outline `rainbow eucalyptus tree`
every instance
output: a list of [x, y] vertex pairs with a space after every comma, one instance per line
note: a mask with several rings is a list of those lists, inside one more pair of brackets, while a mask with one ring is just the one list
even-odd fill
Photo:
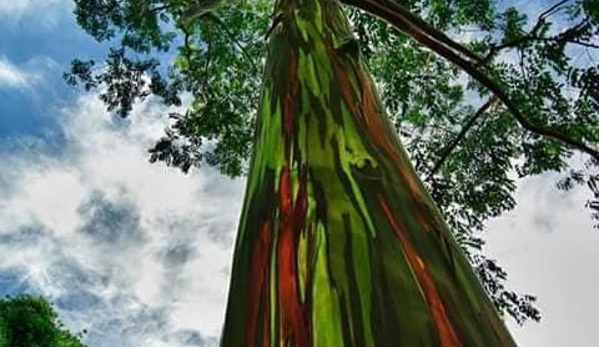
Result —
[[[112, 111], [126, 117], [135, 101], [154, 94], [168, 105], [181, 105], [181, 93], [188, 92], [192, 101], [184, 114], [172, 114], [173, 124], [151, 150], [150, 161], [162, 161], [186, 171], [202, 163], [218, 166], [224, 174], [236, 175], [244, 172], [249, 154], [247, 190], [236, 242], [222, 346], [515, 346], [500, 317], [506, 312], [518, 322], [540, 318], [532, 297], [507, 290], [502, 283], [507, 274], [494, 262], [473, 251], [483, 243], [472, 231], [481, 229], [484, 221], [514, 207], [512, 171], [521, 177], [553, 170], [565, 173], [558, 186], [565, 189], [584, 182], [596, 193], [599, 94], [598, 68], [573, 59], [573, 52], [586, 51], [592, 58], [599, 17], [597, 0], [559, 1], [534, 15], [532, 22], [514, 8], [501, 8], [492, 1], [289, 0], [240, 2], [228, 6], [220, 1], [146, 0], [76, 0], [75, 14], [81, 26], [98, 40], [115, 40], [121, 45], [110, 50], [105, 69], [93, 71], [94, 61], [75, 60], [66, 80], [89, 89], [104, 85], [100, 97]], [[176, 46], [172, 67], [164, 69], [157, 58], [131, 58], [131, 53], [149, 56]], [[566, 161], [577, 151], [590, 158], [584, 168], [570, 167]], [[480, 32], [471, 39], [461, 33], [474, 26]], [[399, 140], [398, 131], [402, 134], [415, 168]], [[350, 13], [354, 30], [348, 22], [345, 12]], [[377, 84], [366, 67], [373, 69]], [[597, 210], [597, 201], [588, 205]]]
[[282, 0], [276, 2], [261, 97], [254, 154], [250, 167], [244, 208], [237, 238], [222, 346], [485, 346], [515, 346], [480, 284], [413, 169], [378, 99], [375, 86], [360, 56], [359, 47], [337, 2], [329, 0]]

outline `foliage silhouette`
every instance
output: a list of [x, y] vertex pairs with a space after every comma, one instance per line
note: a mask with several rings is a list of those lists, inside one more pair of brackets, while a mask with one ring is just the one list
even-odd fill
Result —
[[[503, 8], [498, 1], [384, 0], [347, 0], [347, 9], [358, 40], [348, 42], [347, 50], [359, 50], [376, 79], [383, 102], [419, 174], [427, 179], [425, 183], [498, 309], [519, 323], [540, 317], [532, 296], [519, 294], [505, 287], [506, 272], [492, 259], [487, 259], [480, 250], [484, 242], [477, 232], [483, 230], [485, 221], [515, 208], [516, 179], [554, 171], [562, 175], [556, 187], [567, 190], [577, 185], [589, 185], [596, 199], [597, 161], [593, 154], [599, 139], [599, 67], [595, 61], [599, 26], [599, 0], [558, 1], [535, 14], [526, 14], [513, 7]], [[115, 45], [102, 68], [96, 69], [93, 61], [75, 60], [65, 79], [72, 84], [82, 83], [86, 89], [102, 86], [101, 98], [110, 109], [126, 117], [135, 102], [154, 95], [168, 105], [180, 105], [183, 94], [190, 96], [191, 102], [183, 114], [171, 114], [172, 124], [149, 151], [151, 162], [161, 161], [180, 168], [184, 172], [203, 164], [216, 165], [223, 173], [234, 176], [246, 173], [253, 142], [261, 80], [261, 69], [266, 59], [266, 39], [281, 18], [271, 18], [271, 1], [254, 0], [223, 4], [219, 1], [149, 0], [76, 0], [75, 14], [81, 27], [99, 41], [112, 41]], [[166, 67], [161, 66], [155, 56], [168, 52], [173, 58]], [[584, 165], [572, 164], [581, 150]], [[589, 201], [587, 205], [597, 211], [596, 201]]]

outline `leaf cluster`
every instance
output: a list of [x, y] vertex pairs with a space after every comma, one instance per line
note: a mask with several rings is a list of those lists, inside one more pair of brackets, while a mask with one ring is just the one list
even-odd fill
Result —
[[41, 297], [20, 294], [14, 297], [9, 297], [0, 299], [0, 347], [85, 347], [81, 340], [85, 331], [78, 334], [73, 334], [69, 332], [59, 320], [56, 312], [51, 304]]
[[[80, 26], [98, 40], [111, 40], [118, 43], [109, 53], [102, 69], [94, 72], [94, 61], [74, 60], [64, 80], [73, 85], [79, 84], [88, 90], [104, 86], [99, 96], [106, 104], [108, 109], [126, 117], [131, 111], [133, 104], [150, 96], [158, 97], [167, 105], [180, 105], [184, 98], [191, 101], [183, 114], [171, 114], [172, 123], [165, 133], [150, 150], [150, 162], [161, 161], [180, 168], [186, 173], [191, 167], [205, 164], [216, 166], [225, 174], [235, 176], [243, 173], [249, 156], [260, 86], [260, 74], [266, 53], [264, 36], [268, 30], [270, 3], [265, 0], [243, 2], [234, 6], [219, 8], [214, 0], [195, 3], [187, 1], [125, 1], [96, 0], [92, 1], [76, 1], [75, 13]], [[170, 50], [170, 65], [164, 69], [154, 55], [167, 50], [173, 45], [177, 46]], [[187, 17], [194, 6], [212, 9], [200, 13], [198, 20], [189, 21]], [[175, 38], [173, 32], [180, 33]]]

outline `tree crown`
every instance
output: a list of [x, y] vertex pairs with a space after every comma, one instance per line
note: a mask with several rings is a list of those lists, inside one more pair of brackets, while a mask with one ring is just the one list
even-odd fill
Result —
[[[496, 262], [483, 256], [479, 251], [484, 242], [475, 232], [482, 230], [486, 220], [515, 207], [516, 179], [548, 172], [560, 172], [557, 188], [568, 190], [577, 185], [589, 185], [593, 196], [587, 203], [599, 219], [599, 199], [596, 146], [599, 142], [599, 68], [598, 64], [599, 0], [561, 0], [535, 13], [526, 13], [513, 7], [503, 7], [499, 1], [382, 0], [368, 1], [346, 0], [360, 51], [376, 78], [383, 101], [416, 166], [469, 257], [498, 308], [520, 323], [529, 318], [539, 320], [539, 312], [533, 305], [534, 297], [515, 293], [504, 286], [506, 274]], [[99, 41], [110, 41], [115, 44], [101, 68], [95, 68], [95, 61], [73, 60], [71, 72], [64, 75], [69, 83], [82, 85], [88, 90], [104, 85], [100, 97], [110, 110], [126, 118], [135, 102], [153, 95], [168, 105], [181, 105], [183, 94], [191, 97], [184, 113], [171, 113], [172, 123], [149, 151], [150, 160], [178, 167], [184, 172], [203, 164], [216, 165], [223, 173], [233, 176], [243, 174], [251, 150], [266, 42], [271, 26], [271, 2], [264, 0], [240, 1], [231, 6], [218, 0], [191, 1], [181, 0], [76, 0], [75, 14], [81, 27]], [[374, 2], [385, 10], [375, 11], [367, 6]], [[582, 151], [585, 163], [573, 165]]]

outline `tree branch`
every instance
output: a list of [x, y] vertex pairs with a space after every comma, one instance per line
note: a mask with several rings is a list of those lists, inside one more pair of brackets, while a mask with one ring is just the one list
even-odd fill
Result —
[[572, 0], [562, 0], [550, 7], [546, 10], [541, 13], [538, 17], [537, 24], [537, 26], [548, 17], [550, 16], [559, 10], [561, 6], [562, 6]]
[[441, 151], [441, 155], [426, 178], [427, 181], [440, 169], [452, 152], [458, 145], [467, 133], [475, 124], [478, 119], [494, 104], [499, 100], [496, 96], [492, 96], [486, 101], [466, 123], [454, 140], [447, 146]]
[[203, 88], [207, 89], [208, 76], [210, 64], [212, 59], [212, 49], [213, 31], [211, 30], [210, 29], [209, 33], [207, 45], [208, 45], [206, 61], [205, 60], [204, 69]]
[[157, 6], [152, 8], [150, 8], [146, 10], [150, 13], [156, 13], [161, 11], [164, 10], [172, 8], [172, 6], [167, 4], [161, 6]]
[[595, 44], [586, 42], [584, 42], [576, 40], [568, 41], [570, 43], [571, 43], [582, 46], [588, 48], [599, 49], [599, 44]]
[[240, 0], [196, 0], [196, 3], [188, 6], [182, 13], [180, 19], [184, 23], [189, 23], [198, 18], [202, 17], [207, 14], [213, 13], [215, 11], [221, 6], [227, 3], [227, 5], [232, 5]]
[[599, 161], [599, 151], [578, 140], [546, 127], [531, 122], [522, 114], [517, 106], [503, 89], [482, 71], [475, 63], [479, 58], [474, 61], [470, 57], [474, 54], [463, 54], [467, 49], [426, 23], [422, 19], [411, 13], [401, 5], [390, 0], [340, 0], [346, 4], [356, 7], [385, 20], [396, 29], [407, 34], [420, 43], [459, 67], [497, 96], [521, 125], [527, 130], [562, 142], [574, 148], [586, 153]]
[[[186, 26], [191, 21], [200, 18], [207, 18], [218, 24], [235, 46], [237, 46], [253, 68], [257, 71], [259, 70], [243, 45], [237, 40], [233, 34], [227, 27], [225, 23], [210, 11], [204, 11], [200, 13], [198, 9], [192, 6], [190, 9], [185, 10], [181, 17], [180, 27], [184, 34], [184, 45], [187, 53], [186, 57], [191, 69], [191, 61], [189, 57], [191, 52], [189, 44], [190, 33]], [[214, 3], [221, 3], [218, 0]], [[185, 12], [189, 12], [186, 16]]]
[[229, 38], [229, 40], [233, 42], [239, 49], [248, 61], [251, 66], [257, 71], [260, 71], [243, 45], [240, 44], [231, 31], [227, 28], [226, 24], [222, 22], [222, 20], [212, 13], [208, 13], [207, 16], [221, 27], [222, 30], [226, 33]]
[[185, 56], [190, 69], [193, 69], [191, 60], [192, 50], [190, 44], [190, 33], [187, 29], [182, 26], [181, 29], [183, 31], [184, 35], [184, 40]]
[[472, 62], [480, 62], [482, 58], [464, 46], [448, 37], [446, 34], [438, 30], [416, 15], [411, 12], [402, 5], [391, 0], [339, 0], [342, 2], [364, 10], [379, 17], [388, 21], [391, 25], [413, 37], [419, 36], [418, 42], [425, 37], [439, 45], [445, 46], [463, 59]]
[[284, 15], [283, 13], [278, 13], [273, 19], [270, 27], [265, 35], [265, 40], [267, 40], [271, 35], [277, 26], [279, 24], [280, 24], [283, 19]]
[[[500, 51], [507, 48], [515, 47], [527, 42], [534, 41], [556, 42], [563, 41], [567, 43], [572, 43], [581, 45], [585, 45], [586, 43], [570, 39], [571, 36], [575, 35], [581, 31], [588, 22], [585, 20], [571, 28], [570, 28], [559, 34], [551, 37], [543, 37], [537, 36], [537, 34], [545, 20], [551, 15], [560, 10], [560, 7], [572, 0], [562, 0], [539, 15], [536, 23], [530, 31], [525, 35], [517, 39], [500, 44], [491, 46], [488, 52], [482, 60], [484, 62], [479, 66], [484, 66]], [[589, 43], [590, 47], [595, 48], [594, 45]]]
[[191, 22], [196, 19], [204, 16], [217, 6], [220, 1], [207, 1], [207, 4], [199, 3], [201, 4], [193, 4], [183, 10], [180, 17], [181, 22], [186, 24]]

